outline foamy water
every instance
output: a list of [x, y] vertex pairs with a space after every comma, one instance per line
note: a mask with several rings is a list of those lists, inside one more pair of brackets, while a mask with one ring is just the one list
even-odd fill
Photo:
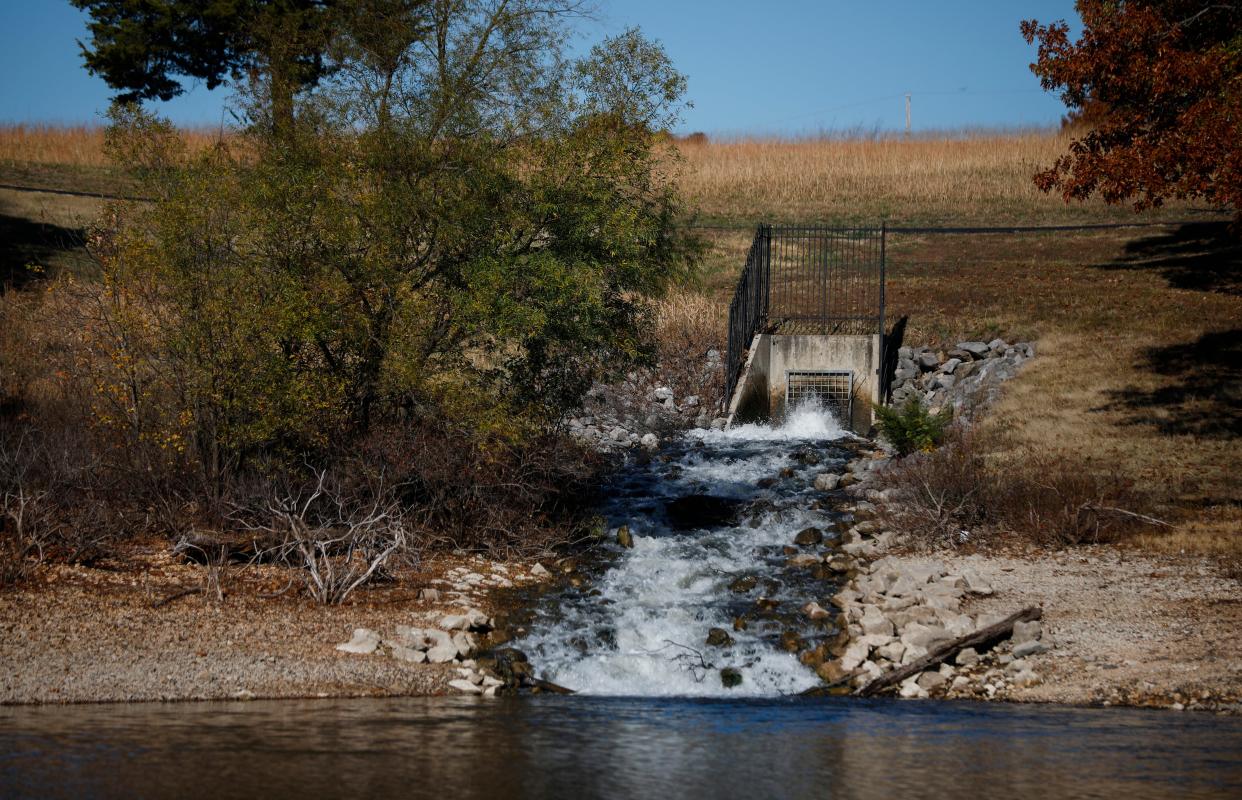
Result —
[[[776, 643], [787, 624], [764, 621], [734, 631], [733, 616], [752, 608], [764, 592], [793, 609], [812, 598], [826, 604], [829, 596], [806, 597], [806, 586], [762, 586], [744, 596], [729, 591], [729, 582], [742, 575], [779, 576], [787, 559], [780, 548], [791, 543], [797, 532], [809, 526], [827, 527], [832, 520], [829, 512], [808, 510], [810, 486], [816, 473], [843, 463], [845, 456], [830, 445], [849, 434], [820, 409], [801, 409], [780, 426], [746, 425], [723, 431], [694, 430], [668, 446], [648, 464], [630, 468], [619, 477], [604, 511], [612, 527], [627, 523], [635, 540], [632, 550], [621, 551], [613, 567], [591, 585], [598, 596], [569, 595], [555, 600], [537, 619], [529, 635], [514, 645], [527, 653], [543, 677], [587, 695], [769, 696], [799, 692], [820, 683], [816, 675]], [[760, 510], [745, 512], [738, 524], [683, 532], [672, 531], [664, 514], [665, 500], [697, 493], [749, 502], [766, 501]], [[713, 626], [727, 630], [735, 642], [727, 648], [708, 647], [704, 641]], [[726, 666], [742, 672], [742, 685], [726, 690], [718, 673]], [[797, 451], [821, 453], [825, 463], [808, 466], [794, 456]], [[760, 489], [759, 481], [778, 477], [777, 484]], [[831, 588], [821, 583], [811, 589], [830, 596]], [[786, 468], [794, 471], [793, 477], [778, 478]]]

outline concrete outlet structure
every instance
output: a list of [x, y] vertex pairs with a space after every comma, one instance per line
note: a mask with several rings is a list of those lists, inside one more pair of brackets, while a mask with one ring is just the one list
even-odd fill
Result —
[[813, 401], [832, 410], [842, 427], [865, 434], [873, 424], [873, 408], [884, 399], [883, 370], [886, 227], [872, 228], [760, 224], [757, 229], [730, 306], [725, 382], [729, 424], [762, 419], [782, 420], [792, 408]]
[[755, 336], [748, 351], [747, 360], [729, 409], [729, 424], [767, 419], [781, 420], [791, 406], [804, 402], [816, 402], [832, 410], [842, 426], [856, 432], [866, 432], [873, 424], [873, 407], [881, 401], [880, 375], [882, 336], [841, 334], [821, 335], [787, 335], [763, 333]]

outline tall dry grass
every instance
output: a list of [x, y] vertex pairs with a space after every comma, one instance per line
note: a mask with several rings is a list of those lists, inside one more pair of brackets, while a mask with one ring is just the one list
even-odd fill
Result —
[[685, 160], [682, 187], [703, 216], [712, 219], [749, 222], [763, 219], [783, 221], [862, 220], [1011, 220], [1090, 215], [1132, 215], [1127, 209], [1110, 208], [1100, 203], [1066, 206], [1060, 197], [1042, 194], [1032, 183], [1034, 173], [1068, 151], [1072, 134], [1059, 131], [1029, 131], [991, 134], [966, 132], [930, 137], [881, 137], [798, 139], [758, 138], [723, 141], [688, 137], [677, 145]]
[[[15, 124], [0, 126], [0, 163], [64, 165], [79, 167], [105, 167], [111, 165], [104, 151], [104, 127], [96, 125]], [[191, 151], [196, 151], [210, 146], [220, 138], [220, 130], [204, 128], [182, 128], [182, 134]]]
[[[1058, 197], [1039, 193], [1032, 181], [1033, 173], [1067, 151], [1073, 134], [1061, 131], [959, 132], [909, 138], [894, 136], [804, 139], [754, 138], [720, 141], [698, 136], [685, 137], [676, 144], [683, 157], [680, 182], [698, 215], [711, 221], [750, 224], [757, 221], [874, 221], [886, 219], [896, 222], [1036, 222], [1052, 220], [1129, 219], [1133, 216], [1126, 208], [1109, 207], [1100, 202], [1067, 205]], [[0, 165], [52, 165], [78, 167], [107, 167], [102, 126], [17, 125], [0, 126]], [[182, 130], [191, 151], [210, 146], [222, 133], [216, 128], [187, 128]], [[1174, 203], [1165, 211], [1146, 215], [1184, 214], [1185, 205]]]

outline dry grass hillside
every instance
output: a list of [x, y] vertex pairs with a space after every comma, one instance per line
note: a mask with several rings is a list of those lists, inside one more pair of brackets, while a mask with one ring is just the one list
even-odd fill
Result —
[[[678, 146], [685, 160], [682, 186], [704, 220], [709, 222], [796, 221], [894, 222], [927, 224], [1068, 222], [1112, 220], [1128, 221], [1132, 215], [1128, 209], [1110, 207], [1098, 202], [1067, 206], [1057, 197], [1044, 195], [1035, 188], [1030, 176], [1069, 148], [1069, 133], [1043, 131], [1006, 134], [981, 133], [910, 138], [884, 137], [853, 139], [748, 139], [724, 141], [689, 139]], [[1184, 218], [1193, 207], [1178, 202], [1152, 217]]]

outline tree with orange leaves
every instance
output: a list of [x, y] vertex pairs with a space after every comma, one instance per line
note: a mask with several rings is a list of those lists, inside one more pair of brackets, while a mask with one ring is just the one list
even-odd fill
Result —
[[1091, 127], [1072, 142], [1069, 152], [1033, 178], [1042, 191], [1059, 190], [1067, 202], [1098, 194], [1110, 203], [1131, 202], [1136, 210], [1159, 206], [1167, 198], [1200, 198], [1218, 207], [1234, 209], [1236, 227], [1242, 230], [1242, 3], [1205, 0], [1076, 0], [1084, 31], [1074, 42], [1064, 21], [1043, 25], [1034, 20], [1023, 21], [1021, 31], [1028, 43], [1038, 42], [1038, 60], [1030, 66], [1046, 90], [1059, 90], [1070, 111], [1103, 108]]

